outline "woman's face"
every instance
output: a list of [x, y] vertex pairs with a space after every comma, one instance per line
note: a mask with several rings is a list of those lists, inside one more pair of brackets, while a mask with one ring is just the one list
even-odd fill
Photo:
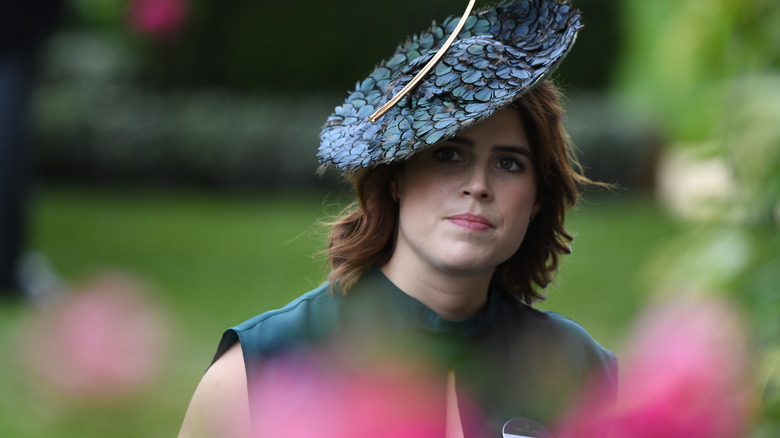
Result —
[[530, 219], [538, 210], [533, 152], [518, 111], [513, 108], [501, 109], [489, 118], [460, 133], [455, 138], [436, 144], [412, 158], [406, 165], [392, 185], [400, 204], [397, 240], [393, 256], [404, 258], [406, 265], [417, 269], [433, 269], [452, 274], [478, 274], [491, 275], [496, 266], [506, 260], [516, 252], [522, 242]]

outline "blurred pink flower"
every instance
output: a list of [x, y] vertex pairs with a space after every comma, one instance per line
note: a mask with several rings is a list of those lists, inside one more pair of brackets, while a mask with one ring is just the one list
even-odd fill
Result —
[[189, 8], [185, 0], [131, 0], [128, 9], [127, 21], [130, 27], [141, 33], [151, 37], [158, 41], [166, 41], [175, 38], [180, 32], [188, 15]]
[[733, 438], [743, 436], [747, 425], [750, 408], [750, 382], [747, 377], [749, 349], [746, 333], [736, 313], [727, 303], [714, 300], [698, 300], [672, 303], [649, 310], [639, 319], [635, 330], [628, 340], [629, 347], [621, 361], [621, 376], [617, 404], [604, 404], [596, 384], [590, 398], [573, 416], [563, 423], [556, 437], [597, 437], [606, 424], [611, 424], [611, 438]]
[[81, 289], [74, 292], [51, 311], [37, 316], [22, 338], [23, 355], [29, 371], [38, 384], [73, 401], [116, 399], [135, 394], [152, 382], [160, 370], [168, 337], [168, 327], [160, 309], [140, 287], [127, 278], [114, 275], [107, 275], [97, 278]]
[[[435, 377], [405, 364], [381, 362], [365, 368], [336, 363], [325, 355], [305, 354], [265, 364], [252, 381], [250, 397], [253, 408], [253, 437], [311, 438], [349, 438], [353, 437], [390, 438], [436, 438], [445, 436], [446, 385], [443, 376]], [[468, 406], [467, 400], [461, 400], [463, 406]]]

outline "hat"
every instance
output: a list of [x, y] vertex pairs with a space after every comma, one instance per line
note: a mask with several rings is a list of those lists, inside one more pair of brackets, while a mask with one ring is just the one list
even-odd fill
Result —
[[[571, 48], [581, 27], [579, 12], [568, 4], [549, 0], [532, 0], [511, 2], [470, 14], [473, 0], [463, 17], [449, 17], [441, 24], [434, 23], [427, 31], [411, 37], [399, 45], [392, 57], [381, 62], [366, 78], [358, 82], [343, 104], [337, 107], [321, 131], [318, 158], [323, 165], [333, 165], [342, 171], [352, 171], [381, 164], [405, 160], [415, 153], [484, 119], [517, 99], [552, 73]], [[448, 47], [447, 36], [455, 38]]]

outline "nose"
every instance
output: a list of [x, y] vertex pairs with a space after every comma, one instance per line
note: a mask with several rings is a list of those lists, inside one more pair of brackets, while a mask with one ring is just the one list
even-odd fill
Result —
[[462, 189], [462, 195], [468, 197], [474, 197], [484, 201], [493, 199], [493, 193], [489, 179], [488, 173], [484, 170], [479, 168], [474, 168], [467, 176]]

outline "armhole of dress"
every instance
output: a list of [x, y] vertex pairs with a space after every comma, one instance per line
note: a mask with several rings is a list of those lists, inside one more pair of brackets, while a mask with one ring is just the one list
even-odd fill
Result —
[[239, 342], [239, 337], [235, 330], [229, 329], [224, 332], [215, 354], [210, 365], [212, 365], [221, 357], [236, 343]]

